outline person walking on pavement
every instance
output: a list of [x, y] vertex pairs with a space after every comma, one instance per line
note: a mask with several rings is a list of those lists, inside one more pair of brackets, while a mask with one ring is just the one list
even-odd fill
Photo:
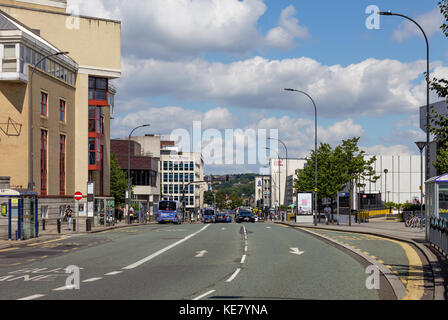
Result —
[[330, 221], [331, 213], [331, 209], [328, 204], [327, 204], [325, 208], [324, 207], [324, 212], [326, 219], [326, 224], [328, 225]]
[[68, 205], [65, 211], [65, 213], [64, 213], [67, 220], [68, 225], [68, 229], [66, 230], [71, 230], [71, 222], [73, 211], [71, 210], [70, 205]]

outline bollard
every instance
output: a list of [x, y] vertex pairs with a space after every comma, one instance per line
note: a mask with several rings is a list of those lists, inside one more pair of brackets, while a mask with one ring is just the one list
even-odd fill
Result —
[[76, 229], [76, 219], [73, 219], [73, 230], [75, 233]]
[[61, 220], [59, 219], [57, 219], [57, 231], [60, 235], [61, 231]]
[[45, 219], [42, 219], [42, 230], [45, 231], [46, 229], [46, 223]]
[[88, 219], [86, 219], [86, 232], [90, 232], [91, 230], [91, 221], [88, 217]]

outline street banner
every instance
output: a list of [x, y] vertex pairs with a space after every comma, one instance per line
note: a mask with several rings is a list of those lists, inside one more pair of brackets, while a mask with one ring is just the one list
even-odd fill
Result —
[[298, 193], [297, 196], [297, 205], [298, 213], [301, 214], [308, 215], [312, 215], [312, 194], [310, 193]]

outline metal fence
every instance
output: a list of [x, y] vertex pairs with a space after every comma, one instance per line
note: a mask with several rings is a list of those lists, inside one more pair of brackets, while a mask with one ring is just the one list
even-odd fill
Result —
[[448, 220], [441, 218], [431, 217], [430, 221], [429, 230], [429, 239], [430, 243], [434, 245], [437, 249], [446, 255], [448, 254], [448, 223], [447, 225]]

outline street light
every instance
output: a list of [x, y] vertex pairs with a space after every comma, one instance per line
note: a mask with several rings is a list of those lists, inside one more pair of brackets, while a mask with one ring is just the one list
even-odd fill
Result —
[[70, 53], [68, 52], [58, 52], [56, 53], [50, 54], [43, 57], [33, 66], [30, 77], [30, 83], [29, 106], [29, 175], [28, 190], [34, 191], [34, 179], [33, 174], [34, 176], [33, 167], [34, 158], [33, 145], [33, 103], [32, 105], [33, 99], [33, 94], [32, 87], [33, 77], [36, 67], [44, 60], [51, 57], [61, 55], [65, 55]]
[[316, 104], [310, 95], [303, 91], [298, 90], [294, 89], [286, 88], [285, 91], [296, 92], [301, 93], [305, 95], [309, 98], [310, 98], [314, 106], [315, 112], [315, 187], [314, 192], [315, 204], [315, 208], [314, 223], [317, 227], [317, 219], [316, 214], [318, 209], [317, 205], [318, 201], [317, 202], [318, 186], [317, 182], [318, 170], [318, 164], [317, 166], [318, 158], [317, 148], [318, 140], [318, 131], [317, 112], [317, 108]]
[[[288, 172], [288, 150], [285, 143], [282, 140], [273, 138], [268, 138], [269, 140], [273, 140], [277, 141], [281, 143], [285, 149], [286, 153], [286, 168], [285, 166], [286, 172], [286, 176], [285, 185], [286, 187], [287, 186]], [[285, 199], [286, 197], [286, 192], [287, 188], [285, 187]], [[286, 201], [286, 205], [289, 205], [289, 203], [290, 202]]]
[[130, 223], [130, 215], [131, 201], [130, 182], [130, 168], [131, 164], [130, 163], [131, 137], [134, 131], [135, 131], [140, 128], [145, 127], [149, 127], [150, 125], [151, 124], [147, 124], [143, 125], [136, 127], [130, 132], [128, 140], [128, 192], [127, 203], [127, 221], [129, 225]]
[[278, 185], [279, 195], [278, 200], [279, 204], [278, 206], [280, 212], [280, 208], [281, 200], [280, 202], [281, 197], [281, 193], [280, 184], [281, 186], [280, 177], [280, 160], [279, 153], [273, 149], [266, 147], [266, 150], [271, 150], [277, 153], [278, 163]]
[[394, 13], [390, 12], [379, 12], [380, 15], [387, 16], [398, 16], [406, 19], [414, 23], [420, 29], [424, 36], [426, 42], [427, 52], [427, 71], [426, 75], [427, 89], [427, 95], [426, 118], [426, 160], [425, 158], [426, 164], [426, 180], [430, 179], [430, 134], [429, 130], [430, 124], [429, 120], [430, 116], [430, 84], [429, 86], [430, 81], [429, 77], [430, 73], [430, 53], [429, 42], [426, 34], [421, 26], [413, 19], [409, 17], [402, 14]]
[[426, 146], [426, 142], [415, 142], [420, 151], [421, 165], [421, 183], [420, 187], [421, 195], [420, 199], [421, 205], [421, 212], [423, 212], [423, 150]]
[[387, 196], [387, 173], [389, 172], [388, 169], [384, 169], [385, 177], [385, 203], [389, 202], [388, 201]]

